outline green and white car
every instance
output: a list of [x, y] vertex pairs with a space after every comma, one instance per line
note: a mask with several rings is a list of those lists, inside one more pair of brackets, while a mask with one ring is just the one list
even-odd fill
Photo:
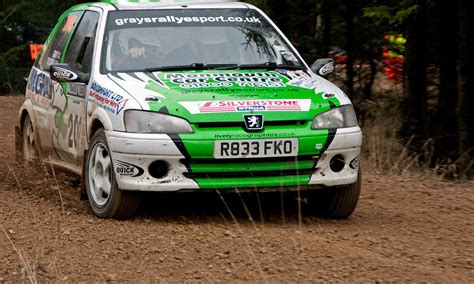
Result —
[[139, 192], [165, 192], [245, 189], [263, 191], [284, 190], [314, 190], [316, 197], [311, 205], [328, 218], [348, 218], [356, 207], [360, 191], [359, 159], [362, 136], [351, 101], [340, 89], [322, 77], [334, 70], [334, 62], [326, 59], [318, 60], [310, 68], [284, 35], [260, 9], [245, 3], [191, 3], [184, 1], [112, 1], [83, 4], [71, 8], [62, 15], [47, 41], [29, 76], [24, 103], [19, 113], [18, 148], [26, 160], [39, 159], [82, 176], [83, 187], [95, 215], [106, 218], [126, 218], [135, 214], [139, 201]]

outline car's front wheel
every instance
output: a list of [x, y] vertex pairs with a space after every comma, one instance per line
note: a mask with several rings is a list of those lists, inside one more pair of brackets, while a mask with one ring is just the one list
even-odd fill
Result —
[[133, 216], [138, 208], [139, 202], [139, 198], [135, 192], [122, 191], [118, 187], [115, 177], [110, 152], [105, 135], [104, 129], [99, 129], [93, 136], [87, 155], [85, 169], [85, 178], [86, 190], [89, 202], [94, 212], [98, 217], [105, 218], [125, 219]]
[[352, 214], [357, 206], [361, 190], [361, 173], [359, 169], [357, 182], [343, 187], [329, 188], [314, 192], [312, 205], [317, 215], [325, 218], [336, 219], [346, 219]]

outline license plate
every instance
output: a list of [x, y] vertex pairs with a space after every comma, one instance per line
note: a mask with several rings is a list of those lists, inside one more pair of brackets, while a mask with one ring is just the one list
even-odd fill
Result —
[[255, 158], [278, 157], [283, 157], [296, 156], [298, 153], [298, 139], [293, 138], [291, 139], [274, 139], [252, 140], [238, 140], [216, 141], [214, 147], [214, 158], [219, 159], [244, 158]]

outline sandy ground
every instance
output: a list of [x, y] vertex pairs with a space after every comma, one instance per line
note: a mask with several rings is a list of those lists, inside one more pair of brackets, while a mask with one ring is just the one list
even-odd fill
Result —
[[[318, 219], [305, 212], [299, 219], [294, 195], [286, 194], [282, 211], [280, 195], [262, 195], [262, 207], [257, 206], [256, 194], [247, 194], [240, 197], [235, 194], [224, 194], [228, 209], [216, 194], [147, 195], [136, 218], [126, 221], [102, 220], [93, 216], [86, 201], [79, 201], [77, 184], [74, 180], [61, 176], [56, 180], [39, 169], [28, 168], [14, 163], [13, 129], [22, 98], [0, 97], [0, 204], [0, 282], [37, 281], [160, 281], [171, 282], [180, 281], [213, 282], [231, 280], [302, 282], [374, 282], [397, 281], [474, 283], [474, 183], [461, 184], [392, 176], [375, 175], [366, 170], [363, 179], [363, 191], [358, 208], [349, 220], [337, 221]], [[250, 219], [243, 204], [249, 209]], [[233, 220], [229, 210], [236, 216]]]

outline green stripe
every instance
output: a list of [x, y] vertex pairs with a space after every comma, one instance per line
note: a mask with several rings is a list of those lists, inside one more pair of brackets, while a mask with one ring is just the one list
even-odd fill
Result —
[[247, 172], [270, 171], [299, 170], [312, 169], [314, 165], [314, 160], [305, 160], [303, 161], [297, 161], [275, 162], [232, 163], [218, 164], [191, 164], [191, 172], [196, 173], [212, 173], [235, 172]]
[[236, 178], [196, 178], [195, 181], [197, 182], [201, 189], [213, 189], [236, 188], [269, 187], [292, 186], [307, 185], [311, 179], [310, 175], [301, 175], [297, 176], [284, 176], [262, 177], [252, 177], [244, 178], [246, 177]]

